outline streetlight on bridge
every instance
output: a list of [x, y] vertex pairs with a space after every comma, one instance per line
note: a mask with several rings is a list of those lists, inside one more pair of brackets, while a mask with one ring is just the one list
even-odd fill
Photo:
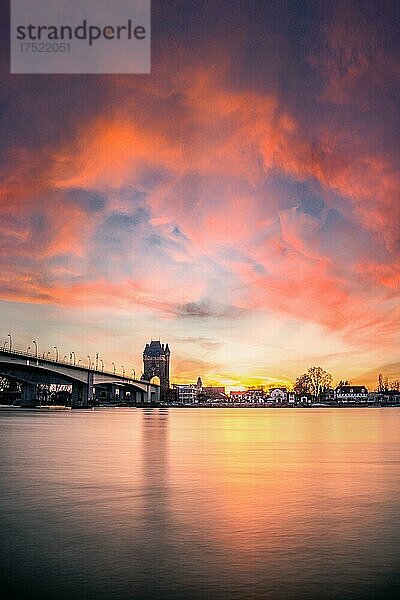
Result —
[[81, 362], [82, 362], [80, 358], [78, 361], [78, 365], [79, 367]]
[[9, 350], [11, 353], [12, 349], [12, 337], [10, 332], [8, 333], [9, 341]]
[[88, 361], [89, 371], [91, 368], [91, 360], [89, 355], [87, 355]]
[[59, 359], [59, 352], [57, 346], [54, 346], [54, 349], [56, 350], [55, 357], [57, 363]]
[[73, 364], [75, 367], [76, 361], [76, 356], [74, 351], [72, 351], [71, 354], [71, 359], [73, 355]]
[[98, 368], [99, 354], [98, 352], [97, 352], [95, 356], [95, 369], [97, 372]]
[[26, 352], [27, 355], [29, 355], [29, 351], [32, 349], [30, 348], [32, 347], [28, 346]]
[[38, 364], [38, 345], [36, 341], [37, 340], [33, 340], [32, 342], [35, 346], [35, 352], [36, 364]]
[[122, 366], [123, 379], [125, 376], [125, 369], [123, 365]]
[[132, 370], [133, 379], [136, 379], [136, 373], [134, 367]]
[[101, 359], [100, 359], [102, 367], [101, 366], [102, 373], [104, 370], [104, 361]]
[[114, 362], [110, 363], [113, 365], [113, 372], [115, 376], [116, 370], [115, 363]]

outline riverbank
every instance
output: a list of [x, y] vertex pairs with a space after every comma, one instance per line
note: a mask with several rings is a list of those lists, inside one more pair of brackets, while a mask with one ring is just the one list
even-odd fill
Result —
[[[272, 409], [276, 410], [283, 409], [328, 409], [337, 408], [341, 409], [362, 408], [400, 408], [400, 404], [381, 403], [357, 404], [310, 404], [306, 405], [296, 404], [298, 405], [286, 404], [273, 405], [265, 404], [247, 404], [243, 403], [237, 404], [233, 403], [215, 404], [211, 403], [193, 404], [175, 404], [160, 403], [156, 404], [118, 405], [106, 405], [77, 408], [72, 409], [75, 410], [99, 410], [122, 409], [166, 409], [170, 408], [189, 409], [225, 409], [229, 408], [240, 409]], [[0, 405], [0, 410], [18, 410], [41, 411], [68, 411], [72, 410], [69, 406], [46, 406], [48, 405], [36, 406]]]

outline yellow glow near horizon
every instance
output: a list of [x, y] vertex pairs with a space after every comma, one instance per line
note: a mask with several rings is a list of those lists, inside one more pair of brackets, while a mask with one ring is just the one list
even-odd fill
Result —
[[[289, 389], [293, 389], [293, 382], [288, 379], [280, 379], [268, 378], [262, 379], [255, 377], [253, 378], [249, 378], [237, 380], [229, 379], [222, 379], [220, 380], [215, 378], [202, 380], [204, 387], [225, 387], [226, 392], [235, 391], [245, 391], [250, 388], [255, 388], [257, 389], [262, 388], [266, 389], [276, 387], [285, 387]], [[173, 383], [178, 384], [196, 383], [197, 377], [190, 381], [187, 378], [173, 377]]]

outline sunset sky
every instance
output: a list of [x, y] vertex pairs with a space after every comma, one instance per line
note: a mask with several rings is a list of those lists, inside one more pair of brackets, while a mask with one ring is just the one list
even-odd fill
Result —
[[112, 361], [140, 374], [142, 347], [153, 338], [170, 343], [173, 382], [202, 381], [233, 386], [287, 382], [317, 364], [339, 377], [371, 385], [380, 369], [391, 377], [400, 376], [400, 251], [399, 165], [400, 161], [400, 51], [398, 2], [215, 0], [153, 0], [152, 5], [152, 75], [9, 75], [8, 16], [2, 3], [0, 227], [1, 231], [0, 310], [2, 341], [12, 332], [14, 346], [24, 349], [37, 339], [40, 354], [58, 346], [61, 356], [73, 350], [83, 359], [98, 352], [109, 369]]

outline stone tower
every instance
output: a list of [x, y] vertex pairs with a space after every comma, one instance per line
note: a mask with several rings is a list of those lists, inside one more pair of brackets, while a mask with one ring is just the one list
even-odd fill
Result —
[[143, 354], [143, 380], [149, 380], [156, 376], [160, 379], [161, 393], [161, 399], [166, 399], [170, 385], [170, 376], [169, 372], [170, 366], [170, 352], [168, 344], [161, 344], [159, 340], [155, 341], [151, 340], [150, 344], [146, 344]]

